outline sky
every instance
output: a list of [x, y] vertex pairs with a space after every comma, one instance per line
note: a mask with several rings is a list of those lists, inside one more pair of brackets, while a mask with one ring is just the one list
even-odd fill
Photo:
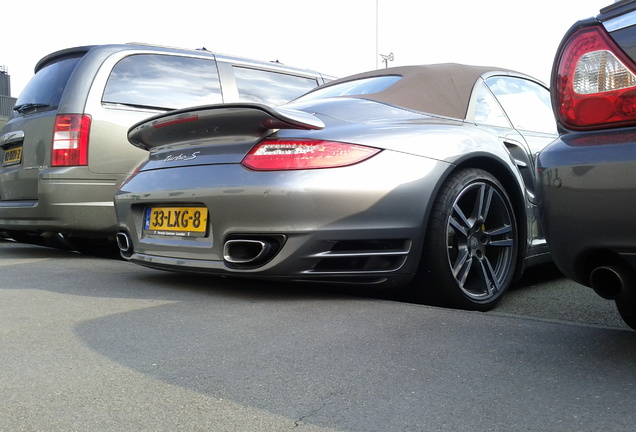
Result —
[[601, 8], [610, 4], [613, 0], [270, 0], [183, 0], [179, 2], [136, 0], [67, 0], [60, 2], [45, 0], [4, 2], [1, 13], [3, 41], [0, 45], [0, 65], [6, 68], [11, 78], [11, 95], [16, 98], [32, 76], [36, 62], [51, 52], [69, 47], [96, 44], [138, 42], [186, 48], [206, 48], [213, 52], [270, 61], [277, 60], [287, 65], [314, 70], [338, 77], [385, 67], [382, 55], [394, 54], [388, 66], [450, 62], [509, 68], [528, 74], [548, 83], [553, 59], [562, 36], [575, 21], [597, 15]]

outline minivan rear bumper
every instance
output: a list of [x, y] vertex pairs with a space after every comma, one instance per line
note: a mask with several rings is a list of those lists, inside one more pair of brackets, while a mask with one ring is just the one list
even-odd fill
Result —
[[113, 201], [114, 192], [125, 176], [114, 178], [73, 179], [66, 175], [52, 174], [43, 171], [40, 175], [38, 187], [38, 200], [0, 201], [0, 230], [13, 230], [35, 232], [49, 232], [91, 236], [89, 237], [114, 235], [117, 231], [117, 221]]
[[0, 202], [0, 230], [10, 230], [34, 232], [51, 232], [72, 233], [78, 235], [87, 235], [92, 237], [98, 235], [114, 235], [117, 231], [116, 216], [112, 202], [60, 203], [42, 207], [38, 201], [14, 201], [12, 202]]

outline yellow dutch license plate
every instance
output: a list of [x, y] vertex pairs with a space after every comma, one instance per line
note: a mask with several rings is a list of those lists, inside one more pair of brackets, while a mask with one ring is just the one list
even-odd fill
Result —
[[18, 164], [21, 162], [22, 154], [22, 150], [24, 149], [20, 146], [5, 150], [3, 158], [3, 166]]
[[146, 207], [144, 222], [144, 233], [152, 235], [173, 236], [184, 236], [203, 237], [206, 235], [208, 223], [208, 209], [204, 207]]

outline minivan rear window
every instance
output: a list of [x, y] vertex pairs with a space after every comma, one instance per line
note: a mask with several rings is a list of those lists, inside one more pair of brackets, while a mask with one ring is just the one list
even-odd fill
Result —
[[56, 109], [59, 105], [62, 95], [70, 76], [82, 57], [83, 56], [73, 56], [64, 58], [49, 64], [37, 71], [18, 97], [15, 107], [22, 107], [31, 106], [38, 107], [45, 107], [49, 109]]
[[131, 106], [165, 109], [175, 109], [207, 104], [222, 103], [222, 97], [219, 76], [215, 60], [155, 54], [137, 54], [124, 58], [116, 64], [111, 73], [105, 89], [102, 101], [109, 104], [121, 104]]

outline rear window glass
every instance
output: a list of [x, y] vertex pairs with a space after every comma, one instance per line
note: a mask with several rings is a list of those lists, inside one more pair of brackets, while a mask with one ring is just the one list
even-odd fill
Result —
[[103, 98], [103, 103], [121, 104], [133, 106], [166, 109], [174, 109], [222, 102], [222, 97], [218, 72], [215, 60], [165, 55], [140, 54], [127, 57], [119, 62], [113, 69], [106, 86]]
[[57, 108], [61, 99], [64, 90], [71, 74], [82, 57], [68, 57], [50, 64], [39, 70], [28, 83], [21, 93], [16, 102], [16, 106], [22, 106], [32, 104], [43, 105], [52, 108]]
[[241, 67], [233, 67], [234, 72], [237, 84], [240, 100], [267, 104], [272, 105], [279, 105], [287, 102], [299, 96], [316, 87], [318, 84], [317, 79], [274, 72]]
[[366, 78], [344, 82], [326, 87], [320, 88], [301, 97], [296, 101], [306, 101], [310, 100], [330, 97], [345, 96], [361, 95], [377, 93], [386, 89], [400, 80], [403, 77], [396, 75], [391, 75], [387, 76], [381, 76]]

